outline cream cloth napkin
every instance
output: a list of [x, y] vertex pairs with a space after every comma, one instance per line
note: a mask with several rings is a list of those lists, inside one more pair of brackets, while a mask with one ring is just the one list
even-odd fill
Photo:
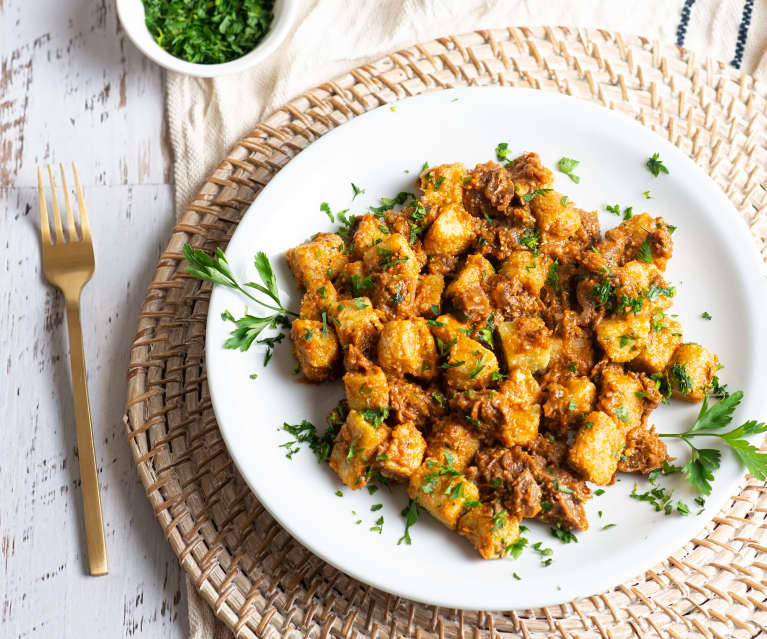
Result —
[[[237, 75], [213, 79], [201, 79], [167, 73], [167, 114], [175, 163], [174, 168], [176, 208], [180, 214], [229, 148], [262, 118], [299, 93], [391, 51], [448, 34], [513, 25], [563, 25], [607, 29], [672, 42], [725, 61], [767, 81], [767, 0], [592, 0], [495, 0], [303, 0], [294, 29], [277, 52], [261, 66]], [[231, 639], [231, 635], [187, 580], [190, 637], [194, 639]]]

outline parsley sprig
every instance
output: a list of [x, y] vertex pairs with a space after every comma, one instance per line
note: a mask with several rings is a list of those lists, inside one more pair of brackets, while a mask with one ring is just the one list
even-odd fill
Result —
[[[189, 264], [186, 268], [187, 273], [199, 279], [239, 291], [254, 302], [275, 312], [264, 317], [259, 317], [249, 314], [237, 319], [227, 310], [221, 314], [222, 319], [233, 322], [236, 327], [224, 344], [224, 348], [246, 351], [265, 328], [289, 327], [290, 317], [298, 315], [285, 308], [280, 301], [275, 274], [266, 255], [259, 251], [254, 258], [254, 263], [262, 283], [250, 282], [240, 285], [234, 276], [221, 248], [217, 248], [215, 256], [211, 256], [202, 250], [193, 248], [187, 242], [183, 250], [185, 258]], [[261, 300], [248, 291], [247, 288], [256, 290], [268, 296], [276, 305]], [[258, 341], [266, 344], [271, 350], [282, 338], [268, 338]]]
[[726, 433], [716, 432], [731, 423], [733, 412], [743, 399], [743, 391], [737, 391], [709, 407], [708, 396], [704, 397], [701, 409], [695, 422], [689, 430], [683, 433], [663, 433], [659, 437], [678, 438], [685, 442], [691, 449], [690, 461], [681, 469], [687, 480], [700, 492], [706, 495], [711, 493], [714, 472], [720, 467], [721, 453], [718, 449], [698, 448], [693, 444], [692, 439], [699, 436], [719, 437], [730, 447], [750, 473], [761, 480], [767, 479], [767, 454], [760, 452], [758, 448], [748, 442], [745, 438], [752, 435], [767, 432], [767, 424], [753, 420], [747, 421], [740, 426]]

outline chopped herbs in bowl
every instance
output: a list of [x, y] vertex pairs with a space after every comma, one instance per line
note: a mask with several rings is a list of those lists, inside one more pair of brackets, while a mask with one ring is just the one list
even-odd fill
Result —
[[287, 34], [293, 23], [299, 0], [117, 0], [118, 13], [122, 25], [135, 45], [152, 60], [170, 70], [200, 77], [210, 77], [241, 71], [260, 63], [276, 50]]
[[193, 63], [204, 64], [218, 64], [228, 62], [246, 54], [257, 46], [267, 33], [273, 20], [273, 0], [142, 0], [145, 9], [146, 25], [157, 44], [174, 56]]

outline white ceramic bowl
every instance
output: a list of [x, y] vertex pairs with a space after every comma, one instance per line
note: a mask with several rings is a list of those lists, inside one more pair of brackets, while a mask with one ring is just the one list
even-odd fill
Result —
[[272, 23], [266, 36], [248, 53], [229, 62], [217, 64], [201, 64], [188, 62], [169, 53], [157, 44], [146, 26], [144, 6], [141, 0], [116, 0], [117, 11], [121, 24], [136, 47], [150, 59], [169, 70], [200, 77], [213, 77], [238, 72], [257, 65], [273, 53], [286, 36], [294, 21], [299, 0], [275, 0]]

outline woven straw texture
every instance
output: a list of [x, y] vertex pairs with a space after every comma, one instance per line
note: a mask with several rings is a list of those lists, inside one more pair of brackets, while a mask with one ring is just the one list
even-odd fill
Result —
[[394, 639], [398, 637], [496, 638], [755, 637], [767, 632], [767, 486], [750, 478], [706, 529], [661, 564], [609, 592], [543, 609], [502, 612], [471, 612], [436, 608], [396, 598], [354, 581], [312, 555], [279, 527], [253, 496], [237, 472], [221, 438], [208, 395], [204, 357], [205, 325], [210, 286], [186, 276], [181, 249], [185, 242], [209, 250], [226, 244], [242, 215], [269, 179], [299, 151], [334, 127], [370, 109], [403, 97], [448, 87], [493, 84], [562, 92], [625, 112], [673, 142], [711, 174], [749, 224], [763, 256], [767, 255], [767, 123], [766, 87], [716, 61], [699, 59], [686, 50], [608, 32], [549, 28], [510, 28], [451, 36], [402, 50], [307, 92], [280, 109], [241, 140], [217, 168], [175, 228], [148, 290], [131, 352], [125, 425], [138, 472], [165, 535], [203, 597], [238, 637], [329, 637]]

